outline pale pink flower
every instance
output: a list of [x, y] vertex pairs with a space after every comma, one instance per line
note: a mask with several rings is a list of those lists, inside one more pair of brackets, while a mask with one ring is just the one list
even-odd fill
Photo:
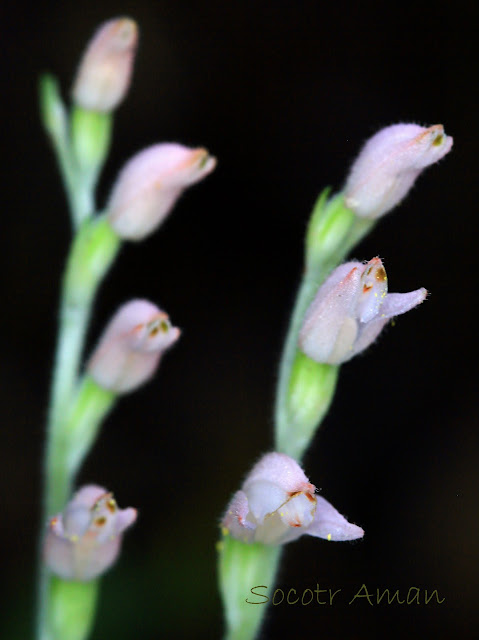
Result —
[[138, 36], [138, 28], [135, 22], [128, 18], [117, 18], [109, 21], [100, 26], [88, 45], [79, 66], [72, 91], [73, 100], [79, 106], [85, 109], [102, 112], [109, 112], [116, 108], [123, 99], [129, 87]]
[[285, 454], [273, 452], [263, 456], [247, 476], [240, 490], [233, 496], [222, 521], [223, 531], [242, 541], [249, 543], [258, 542], [275, 545], [290, 542], [305, 534], [336, 541], [354, 540], [363, 536], [364, 532], [361, 528], [348, 522], [330, 503], [315, 493], [315, 487], [310, 482], [297, 462]]
[[313, 301], [306, 312], [299, 336], [299, 346], [308, 357], [320, 363], [337, 364], [343, 363], [368, 347], [377, 337], [390, 318], [405, 313], [422, 302], [428, 293], [424, 288], [403, 294], [387, 294], [387, 276], [380, 258], [374, 258], [366, 264], [354, 261], [343, 264], [336, 268], [319, 289]]
[[99, 386], [117, 393], [124, 393], [132, 391], [149, 380], [154, 374], [159, 364], [162, 354], [180, 337], [180, 330], [172, 326], [167, 314], [147, 300], [132, 300], [121, 307], [113, 317], [103, 334], [87, 365], [87, 371]]
[[445, 135], [443, 125], [436, 125], [426, 128], [413, 124], [397, 124], [382, 129], [367, 141], [351, 168], [344, 190], [345, 204], [360, 217], [375, 219], [382, 216], [400, 203], [410, 190], [419, 174], [428, 166], [438, 161], [450, 151], [453, 143], [452, 137]]
[[140, 240], [154, 231], [170, 212], [186, 188], [196, 183], [212, 172], [216, 165], [216, 159], [208, 154], [207, 150], [203, 148], [192, 149], [175, 143], [164, 143], [154, 145], [143, 150], [131, 158], [121, 172], [113, 188], [107, 207], [107, 215], [111, 225], [120, 237], [131, 240]]
[[89, 581], [104, 573], [117, 559], [121, 545], [122, 533], [135, 522], [138, 513], [134, 508], [119, 509], [112, 494], [101, 487], [88, 484], [79, 490], [61, 513], [50, 519], [43, 549], [44, 562], [51, 572], [65, 580]]

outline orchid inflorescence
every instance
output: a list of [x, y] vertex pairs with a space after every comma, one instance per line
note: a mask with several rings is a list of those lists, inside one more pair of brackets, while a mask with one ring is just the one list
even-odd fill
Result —
[[83, 640], [90, 632], [97, 595], [97, 580], [118, 558], [124, 531], [137, 520], [136, 509], [119, 509], [112, 493], [99, 486], [89, 484], [72, 493], [77, 472], [96, 439], [103, 420], [122, 395], [132, 392], [152, 379], [166, 351], [180, 338], [181, 330], [172, 325], [168, 314], [152, 302], [142, 299], [130, 300], [121, 306], [108, 324], [82, 372], [81, 364], [84, 341], [92, 308], [99, 285], [116, 257], [123, 240], [140, 241], [149, 236], [162, 224], [186, 189], [206, 177], [216, 167], [216, 160], [202, 147], [192, 148], [176, 143], [160, 143], [152, 145], [133, 156], [119, 173], [104, 207], [99, 211], [95, 201], [95, 190], [110, 144], [113, 111], [121, 104], [129, 90], [138, 40], [138, 26], [129, 18], [117, 18], [102, 24], [86, 48], [73, 84], [71, 111], [64, 105], [55, 79], [49, 75], [42, 77], [40, 90], [43, 123], [55, 151], [69, 202], [74, 233], [63, 282], [58, 342], [49, 415], [45, 471], [45, 529], [42, 533], [43, 564], [39, 584], [38, 640]]
[[339, 366], [365, 350], [375, 341], [390, 319], [407, 312], [425, 300], [428, 292], [423, 287], [405, 294], [388, 293], [388, 281], [383, 262], [378, 256], [364, 262], [355, 260], [339, 264], [356, 243], [369, 231], [376, 220], [397, 206], [407, 194], [422, 170], [445, 156], [452, 147], [452, 138], [446, 136], [441, 124], [426, 128], [413, 124], [398, 124], [383, 129], [367, 141], [351, 169], [342, 193], [329, 197], [329, 191], [323, 192], [313, 212], [306, 236], [305, 268], [283, 353], [277, 392], [275, 436], [277, 450], [262, 457], [246, 477], [239, 491], [234, 494], [221, 521], [222, 539], [220, 550], [220, 586], [224, 604], [228, 640], [254, 638], [261, 624], [262, 612], [248, 606], [236, 582], [241, 581], [243, 594], [254, 584], [273, 582], [280, 555], [265, 549], [297, 540], [303, 533], [331, 541], [347, 541], [364, 537], [363, 529], [349, 522], [328, 502], [316, 492], [299, 463], [329, 407], [334, 393]]
[[[70, 207], [74, 236], [66, 268], [61, 302], [59, 335], [50, 406], [45, 471], [45, 509], [38, 631], [39, 640], [87, 639], [96, 602], [96, 581], [118, 558], [123, 532], [137, 520], [136, 509], [119, 509], [112, 493], [97, 485], [87, 485], [72, 493], [77, 471], [94, 443], [102, 422], [121, 395], [131, 392], [152, 379], [166, 351], [180, 338], [181, 330], [173, 326], [167, 313], [149, 300], [133, 299], [122, 305], [108, 324], [82, 372], [80, 366], [86, 332], [96, 292], [124, 240], [139, 242], [153, 233], [166, 219], [185, 190], [214, 171], [216, 160], [203, 147], [191, 148], [175, 143], [156, 143], [132, 156], [121, 171], [100, 214], [95, 201], [95, 190], [110, 144], [113, 111], [121, 104], [130, 86], [138, 35], [137, 23], [126, 17], [103, 23], [85, 50], [73, 86], [71, 112], [64, 106], [56, 81], [48, 75], [41, 82], [42, 117], [57, 156]], [[385, 268], [379, 256], [364, 262], [344, 258], [381, 217], [398, 205], [408, 193], [422, 170], [446, 156], [453, 144], [441, 125], [398, 124], [382, 129], [367, 141], [351, 168], [342, 192], [332, 196], [324, 190], [313, 211], [305, 240], [305, 268], [280, 364], [276, 402], [274, 450], [262, 456], [233, 495], [221, 521], [222, 539], [218, 546], [220, 587], [225, 611], [227, 640], [248, 640], [254, 638], [261, 622], [262, 608], [245, 606], [244, 598], [255, 578], [273, 581], [280, 556], [279, 547], [305, 534], [331, 541], [350, 541], [364, 537], [363, 529], [347, 520], [311, 484], [300, 462], [333, 398], [339, 367], [374, 343], [389, 320], [412, 309], [425, 300], [428, 292], [423, 288], [403, 294], [389, 293]], [[68, 617], [73, 598], [81, 617]], [[73, 593], [67, 585], [78, 585]]]

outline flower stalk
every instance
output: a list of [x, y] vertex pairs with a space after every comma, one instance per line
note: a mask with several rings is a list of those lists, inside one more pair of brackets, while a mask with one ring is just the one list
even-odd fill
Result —
[[[84, 223], [74, 238], [68, 259], [63, 282], [60, 306], [58, 342], [56, 351], [48, 426], [48, 442], [54, 442], [57, 436], [57, 431], [62, 429], [62, 421], [69, 409], [75, 389], [86, 332], [94, 299], [100, 284], [116, 257], [120, 247], [120, 240], [111, 228], [105, 218], [101, 217]], [[56, 511], [63, 504], [49, 504], [47, 499], [47, 508]]]
[[[304, 315], [318, 288], [329, 272], [366, 233], [372, 226], [372, 222], [359, 220], [345, 205], [341, 194], [328, 200], [329, 188], [321, 193], [313, 210], [306, 235], [305, 250], [305, 272], [299, 288], [283, 350], [276, 393], [275, 422], [275, 450], [300, 461], [320, 422], [326, 414], [334, 396], [339, 367], [316, 363], [301, 352], [298, 347], [298, 338]], [[219, 546], [219, 581], [225, 614], [225, 640], [252, 640], [257, 637], [266, 608], [248, 604], [245, 600], [250, 589], [256, 585], [264, 585], [270, 589], [273, 587], [281, 556], [282, 547], [258, 543], [250, 544], [237, 540], [223, 530], [223, 536]]]
[[336, 388], [337, 368], [326, 365], [319, 365], [305, 356], [299, 349], [298, 338], [304, 316], [318, 289], [329, 273], [373, 226], [373, 222], [359, 219], [344, 204], [343, 196], [339, 194], [328, 200], [329, 189], [325, 189], [319, 197], [312, 213], [306, 234], [305, 247], [305, 271], [298, 291], [281, 357], [276, 395], [275, 418], [275, 449], [300, 460], [321, 421], [328, 411]]
[[[273, 586], [282, 549], [280, 546], [270, 546], [259, 543], [245, 544], [226, 533], [218, 544], [218, 567], [220, 591], [224, 605], [224, 609], [226, 629], [224, 640], [251, 640], [257, 636], [264, 614], [264, 607], [252, 605], [246, 602], [250, 589], [256, 585], [264, 585], [269, 590]], [[269, 591], [264, 591], [270, 597]]]
[[173, 143], [156, 145], [139, 153], [128, 163], [116, 182], [103, 213], [99, 213], [95, 201], [95, 189], [110, 147], [113, 111], [121, 104], [129, 88], [138, 38], [137, 24], [129, 18], [117, 18], [102, 24], [88, 44], [80, 63], [72, 89], [72, 107], [69, 112], [62, 101], [57, 81], [48, 74], [40, 80], [40, 102], [42, 123], [52, 143], [67, 196], [74, 233], [62, 282], [58, 334], [49, 409], [44, 469], [45, 483], [41, 539], [43, 555], [39, 573], [37, 640], [86, 640], [92, 625], [98, 590], [98, 578], [115, 560], [119, 552], [122, 532], [136, 520], [135, 509], [119, 510], [111, 494], [96, 485], [85, 486], [70, 500], [77, 472], [93, 444], [103, 421], [121, 394], [132, 392], [153, 376], [165, 351], [178, 339], [181, 330], [172, 326], [166, 313], [146, 300], [133, 300], [121, 307], [108, 326], [81, 376], [80, 366], [91, 312], [98, 288], [117, 256], [123, 240], [140, 240], [153, 232], [171, 211], [184, 190], [214, 170], [217, 161], [203, 148], [192, 149]]
[[[76, 472], [93, 441], [101, 422], [113, 405], [115, 396], [86, 382], [78, 389], [78, 378], [85, 337], [95, 296], [99, 286], [117, 255], [121, 242], [104, 217], [98, 217], [91, 220], [86, 219], [75, 234], [70, 251], [63, 280], [60, 308], [58, 338], [54, 365], [51, 396], [47, 428], [47, 439], [44, 474], [45, 480], [43, 522], [52, 514], [63, 508], [71, 493]], [[65, 605], [72, 588], [60, 585], [63, 581], [53, 578], [45, 569], [41, 569], [39, 583], [39, 608], [37, 637], [41, 640], [56, 640], [70, 637], [75, 640], [86, 638], [90, 627], [89, 616], [93, 616], [97, 590], [92, 587], [79, 587], [74, 593], [81, 592], [83, 596], [76, 605]], [[84, 603], [83, 624], [78, 626], [70, 621], [69, 632], [65, 628], [64, 621], [78, 618], [67, 613], [69, 606], [80, 612], [80, 602]], [[89, 198], [93, 203], [94, 197], [91, 190]], [[84, 434], [79, 442], [79, 433]]]
[[[441, 124], [428, 128], [405, 124], [384, 128], [367, 143], [353, 165], [343, 191], [329, 199], [329, 188], [320, 195], [311, 216], [306, 236], [304, 274], [299, 288], [281, 358], [276, 395], [275, 418], [275, 449], [279, 452], [299, 461], [305, 452], [328, 409], [334, 395], [340, 365], [373, 341], [389, 318], [404, 312], [423, 301], [427, 292], [423, 289], [407, 294], [388, 294], [384, 269], [377, 257], [367, 264], [353, 263], [340, 267], [346, 281], [347, 272], [352, 270], [351, 283], [346, 284], [333, 274], [328, 277], [357, 243], [373, 228], [376, 220], [396, 206], [406, 195], [423, 169], [441, 159], [452, 147], [452, 138], [446, 136]], [[299, 496], [306, 491], [294, 491], [284, 498], [269, 482], [258, 483], [254, 491], [246, 479], [242, 489], [233, 498], [223, 522], [223, 540], [220, 544], [219, 576], [226, 617], [226, 640], [251, 640], [256, 637], [266, 608], [248, 605], [244, 598], [255, 584], [270, 587], [275, 577], [280, 557], [279, 547], [258, 544], [258, 539], [281, 540], [277, 528], [292, 516], [291, 527], [303, 526], [306, 522], [300, 517], [308, 514], [308, 502]], [[314, 515], [313, 529], [305, 532], [324, 537], [328, 530], [327, 539], [353, 539], [360, 529], [350, 524], [326, 501], [319, 498], [324, 520]], [[282, 527], [283, 542], [295, 539], [297, 532], [286, 532]], [[235, 539], [231, 541], [230, 528], [235, 532]], [[260, 567], [261, 573], [255, 574], [255, 567]]]
[[48, 602], [47, 618], [50, 623], [50, 627], [46, 634], [42, 636], [42, 640], [47, 640], [51, 638], [60, 638], [64, 640], [85, 640], [90, 634], [94, 620], [99, 590], [99, 579], [88, 582], [66, 581], [54, 576], [50, 578], [50, 596]]
[[[76, 472], [93, 441], [102, 420], [113, 405], [115, 395], [97, 387], [87, 379], [78, 387], [80, 363], [92, 306], [98, 287], [117, 255], [121, 242], [104, 217], [91, 218], [96, 211], [95, 198], [96, 183], [110, 147], [112, 117], [110, 111], [97, 112], [83, 107], [80, 99], [69, 114], [62, 100], [56, 79], [48, 73], [40, 79], [40, 102], [42, 122], [52, 143], [66, 192], [74, 230], [74, 235], [63, 279], [60, 305], [58, 338], [55, 355], [47, 429], [44, 475], [45, 479], [43, 514], [42, 522], [46, 523], [48, 517], [62, 510], [71, 493]], [[70, 583], [54, 577], [42, 565], [39, 577], [39, 606], [37, 622], [37, 637], [42, 640], [82, 640], [87, 637], [93, 618], [97, 594], [95, 583], [82, 584]], [[80, 91], [76, 82], [76, 92], [82, 93], [95, 75], [95, 61], [89, 63], [87, 73], [83, 72]], [[110, 78], [115, 76], [114, 67], [110, 67]], [[110, 31], [117, 22], [108, 22]], [[136, 25], [129, 21], [135, 33], [136, 43]]]

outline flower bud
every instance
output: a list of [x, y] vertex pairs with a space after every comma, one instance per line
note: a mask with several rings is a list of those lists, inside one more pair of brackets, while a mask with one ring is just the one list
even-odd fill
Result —
[[90, 581], [103, 573], [115, 562], [120, 550], [122, 532], [135, 522], [138, 513], [134, 508], [119, 509], [112, 494], [101, 487], [88, 484], [79, 490], [61, 513], [50, 519], [43, 550], [45, 563], [51, 572], [65, 580]]
[[134, 58], [138, 37], [138, 31], [137, 24], [129, 18], [117, 18], [104, 23], [97, 31], [89, 43], [81, 61], [77, 73], [72, 92], [74, 102], [79, 106], [88, 110], [103, 112], [109, 112], [116, 108], [123, 99], [129, 87]]
[[390, 318], [406, 312], [419, 304], [425, 299], [427, 292], [424, 288], [404, 294], [387, 294], [387, 276], [380, 258], [374, 258], [367, 263], [349, 262], [337, 267], [320, 288], [315, 298], [306, 312], [299, 336], [299, 346], [306, 355], [317, 362], [331, 364], [341, 364], [368, 347], [377, 337]]
[[99, 386], [117, 393], [124, 393], [132, 391], [149, 380], [154, 375], [162, 355], [180, 336], [180, 329], [172, 327], [168, 315], [146, 300], [133, 300], [122, 306], [113, 317], [103, 334], [87, 366], [87, 371]]
[[413, 124], [397, 124], [382, 129], [366, 142], [359, 155], [353, 164], [344, 189], [345, 204], [360, 217], [374, 219], [383, 215], [399, 204], [409, 191], [423, 169], [439, 160], [449, 152], [453, 143], [452, 137], [446, 136], [442, 125], [436, 125], [426, 128]]
[[217, 160], [202, 148], [192, 149], [175, 143], [164, 143], [155, 145], [145, 149], [134, 156], [123, 168], [112, 191], [107, 207], [107, 214], [111, 225], [120, 237], [131, 240], [140, 240], [154, 231], [162, 222], [172, 209], [185, 188], [201, 180], [215, 168]]
[[250, 472], [240, 490], [234, 496], [226, 511], [222, 524], [233, 537], [247, 543], [260, 542], [266, 544], [283, 544], [294, 540], [305, 534], [330, 540], [340, 541], [357, 539], [364, 535], [364, 531], [359, 527], [350, 523], [325, 499], [315, 494], [316, 489], [310, 482], [297, 462], [285, 454], [273, 452], [263, 456]]

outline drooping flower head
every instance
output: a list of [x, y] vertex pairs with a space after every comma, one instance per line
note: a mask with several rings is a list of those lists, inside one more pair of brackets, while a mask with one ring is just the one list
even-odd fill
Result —
[[120, 237], [131, 240], [141, 240], [156, 229], [170, 212], [185, 189], [199, 181], [212, 172], [216, 165], [216, 160], [203, 148], [192, 149], [176, 143], [164, 143], [154, 145], [143, 150], [134, 156], [123, 168], [113, 188], [107, 207], [107, 215], [111, 225]]
[[452, 137], [446, 135], [442, 125], [436, 125], [426, 128], [413, 124], [397, 124], [382, 129], [366, 142], [359, 155], [353, 164], [344, 188], [345, 204], [360, 217], [373, 219], [382, 216], [400, 203], [410, 190], [419, 174], [428, 166], [438, 161], [450, 151], [453, 143]]
[[387, 276], [381, 260], [376, 257], [365, 264], [353, 261], [343, 264], [336, 268], [319, 289], [305, 316], [299, 336], [299, 346], [306, 355], [317, 362], [331, 364], [339, 364], [347, 361], [370, 345], [377, 337], [390, 318], [405, 313], [422, 302], [428, 293], [424, 288], [403, 294], [387, 294]]
[[263, 456], [247, 476], [240, 491], [235, 494], [227, 509], [222, 522], [224, 529], [235, 538], [248, 543], [259, 542], [273, 545], [286, 543], [294, 540], [305, 534], [330, 540], [340, 541], [357, 539], [364, 535], [364, 531], [359, 527], [350, 523], [325, 499], [315, 494], [315, 487], [311, 484], [301, 468], [295, 460], [285, 454], [274, 452]]
[[123, 99], [129, 87], [133, 64], [138, 38], [138, 28], [135, 22], [128, 18], [117, 18], [109, 21], [100, 26], [87, 47], [78, 69], [72, 92], [74, 102], [84, 109], [102, 112], [109, 112], [116, 108]]
[[66, 580], [89, 581], [104, 573], [116, 560], [120, 550], [122, 533], [136, 521], [137, 513], [134, 508], [119, 509], [112, 494], [101, 487], [94, 485], [87, 485], [79, 490], [61, 513], [51, 518], [48, 526], [48, 530], [44, 543], [43, 556], [46, 565], [54, 574]]
[[132, 300], [121, 307], [113, 317], [103, 334], [87, 366], [87, 371], [100, 386], [118, 393], [124, 393], [132, 391], [149, 380], [157, 369], [162, 355], [180, 337], [180, 330], [172, 326], [167, 314], [147, 300]]

